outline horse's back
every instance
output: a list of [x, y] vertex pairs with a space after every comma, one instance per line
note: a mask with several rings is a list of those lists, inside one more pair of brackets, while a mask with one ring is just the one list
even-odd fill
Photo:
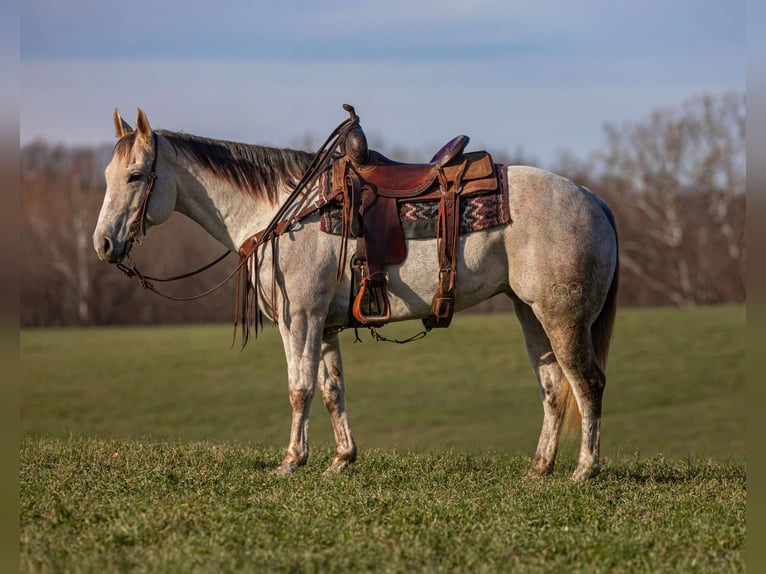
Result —
[[[595, 317], [608, 292], [616, 260], [616, 241], [614, 229], [607, 215], [608, 210], [590, 191], [561, 176], [537, 168], [511, 165], [508, 170], [510, 224], [465, 235], [460, 241], [456, 293], [456, 310], [465, 309], [501, 292], [512, 294], [528, 304], [579, 307], [585, 314]], [[393, 321], [427, 317], [439, 275], [436, 240], [407, 240], [407, 259], [402, 265], [387, 267], [388, 285]], [[320, 232], [311, 238], [312, 246], [298, 251], [316, 254], [319, 246], [326, 244], [333, 264], [318, 275], [327, 276], [327, 286], [335, 285], [335, 268], [337, 239]], [[329, 324], [341, 324], [347, 317], [349, 287], [345, 281], [336, 290], [329, 314]]]
[[598, 239], [603, 240], [603, 234], [613, 235], [612, 227], [605, 212], [606, 204], [588, 189], [560, 175], [530, 166], [508, 166], [509, 204], [511, 215], [511, 226], [514, 230], [534, 235], [544, 234], [550, 239], [556, 241], [571, 241], [571, 234], [576, 234], [582, 242], [591, 239], [591, 233], [599, 234]]

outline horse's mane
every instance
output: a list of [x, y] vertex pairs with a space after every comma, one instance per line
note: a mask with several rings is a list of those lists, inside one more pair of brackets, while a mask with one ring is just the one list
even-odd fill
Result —
[[[298, 182], [313, 158], [313, 154], [304, 151], [247, 144], [209, 138], [159, 129], [157, 133], [169, 141], [177, 151], [197, 162], [216, 176], [236, 187], [248, 195], [271, 202], [276, 202], [280, 183], [284, 182], [292, 186]], [[136, 132], [132, 132], [119, 140], [115, 146], [113, 156], [127, 159], [135, 142]]]

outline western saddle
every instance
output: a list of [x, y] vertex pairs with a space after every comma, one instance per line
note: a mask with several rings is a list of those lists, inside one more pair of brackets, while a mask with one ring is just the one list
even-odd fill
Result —
[[378, 327], [388, 322], [392, 316], [386, 287], [387, 279], [384, 266], [403, 264], [407, 254], [404, 234], [399, 216], [398, 202], [439, 201], [437, 229], [439, 276], [437, 291], [433, 298], [429, 316], [422, 320], [426, 329], [449, 326], [454, 312], [458, 257], [458, 238], [460, 226], [460, 197], [494, 192], [499, 187], [492, 156], [485, 151], [463, 153], [470, 137], [461, 134], [443, 146], [428, 163], [413, 164], [396, 162], [369, 148], [353, 106], [343, 105], [350, 114], [353, 125], [340, 143], [341, 153], [333, 162], [331, 194], [343, 198], [343, 235], [356, 237], [356, 252], [352, 260], [352, 304], [350, 318], [353, 326]]

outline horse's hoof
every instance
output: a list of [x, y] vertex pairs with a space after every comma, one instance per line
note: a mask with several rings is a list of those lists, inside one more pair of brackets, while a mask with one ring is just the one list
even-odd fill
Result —
[[282, 477], [287, 477], [291, 475], [300, 465], [294, 461], [288, 460], [284, 460], [275, 471], [275, 475]]
[[542, 458], [535, 457], [531, 467], [527, 473], [529, 477], [536, 478], [547, 476], [553, 474], [554, 468], [553, 463], [547, 464], [544, 462]]
[[341, 473], [345, 470], [350, 467], [350, 461], [346, 460], [339, 459], [335, 459], [329, 467], [323, 472], [323, 476], [328, 477], [335, 476]]
[[578, 467], [574, 472], [572, 476], [572, 480], [578, 482], [583, 482], [595, 478], [600, 472], [600, 467], [597, 463], [596, 465], [585, 467]]
[[551, 468], [543, 468], [533, 467], [528, 471], [527, 476], [534, 478], [539, 478], [552, 475], [554, 470]]

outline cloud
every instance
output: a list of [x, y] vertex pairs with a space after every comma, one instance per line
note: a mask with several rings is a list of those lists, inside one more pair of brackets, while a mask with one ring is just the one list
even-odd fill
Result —
[[440, 144], [460, 131], [471, 135], [475, 144], [504, 150], [522, 149], [545, 160], [563, 148], [577, 151], [600, 146], [602, 122], [641, 118], [657, 107], [676, 105], [695, 92], [745, 88], [744, 1], [699, 3], [689, 0], [616, 5], [602, 0], [537, 2], [400, 0], [371, 8], [369, 3], [340, 1], [224, 2], [218, 10], [200, 2], [136, 0], [128, 4], [98, 0], [28, 0], [22, 6], [21, 142], [44, 138], [78, 145], [112, 140], [111, 111], [118, 105], [128, 118], [141, 105], [156, 125], [210, 136], [265, 144], [290, 145], [308, 133], [323, 138], [343, 117], [342, 102], [355, 104], [367, 129], [390, 143], [417, 149]]
[[210, 3], [185, 0], [134, 0], [130, 3], [99, 0], [30, 0], [22, 4], [22, 57], [26, 59], [232, 59], [325, 60], [366, 61], [388, 56], [412, 59], [473, 59], [519, 51], [555, 54], [575, 53], [586, 54], [608, 49], [614, 55], [705, 50], [708, 45], [737, 41], [744, 47], [744, 0], [713, 0], [703, 3], [692, 0], [680, 0], [631, 4], [601, 0], [528, 2], [433, 0], [393, 0], [383, 5], [335, 0], [320, 3], [304, 1], [266, 2], [229, 1], [212, 10]]
[[320, 139], [345, 117], [340, 105], [345, 102], [355, 104], [367, 130], [390, 145], [403, 145], [415, 150], [442, 143], [459, 132], [469, 134], [476, 144], [496, 150], [513, 151], [520, 147], [532, 155], [548, 161], [560, 148], [580, 152], [599, 146], [603, 121], [646, 115], [660, 102], [677, 102], [704, 86], [680, 83], [665, 86], [591, 85], [587, 82], [547, 83], [543, 77], [537, 85], [515, 80], [512, 71], [492, 63], [459, 70], [446, 64], [426, 66], [418, 64], [339, 64], [322, 66], [247, 62], [102, 62], [28, 63], [22, 71], [21, 135], [23, 143], [41, 137], [84, 145], [112, 140], [111, 111], [118, 105], [126, 118], [133, 116], [138, 105], [146, 111], [154, 126], [227, 139], [287, 147], [308, 133]]

